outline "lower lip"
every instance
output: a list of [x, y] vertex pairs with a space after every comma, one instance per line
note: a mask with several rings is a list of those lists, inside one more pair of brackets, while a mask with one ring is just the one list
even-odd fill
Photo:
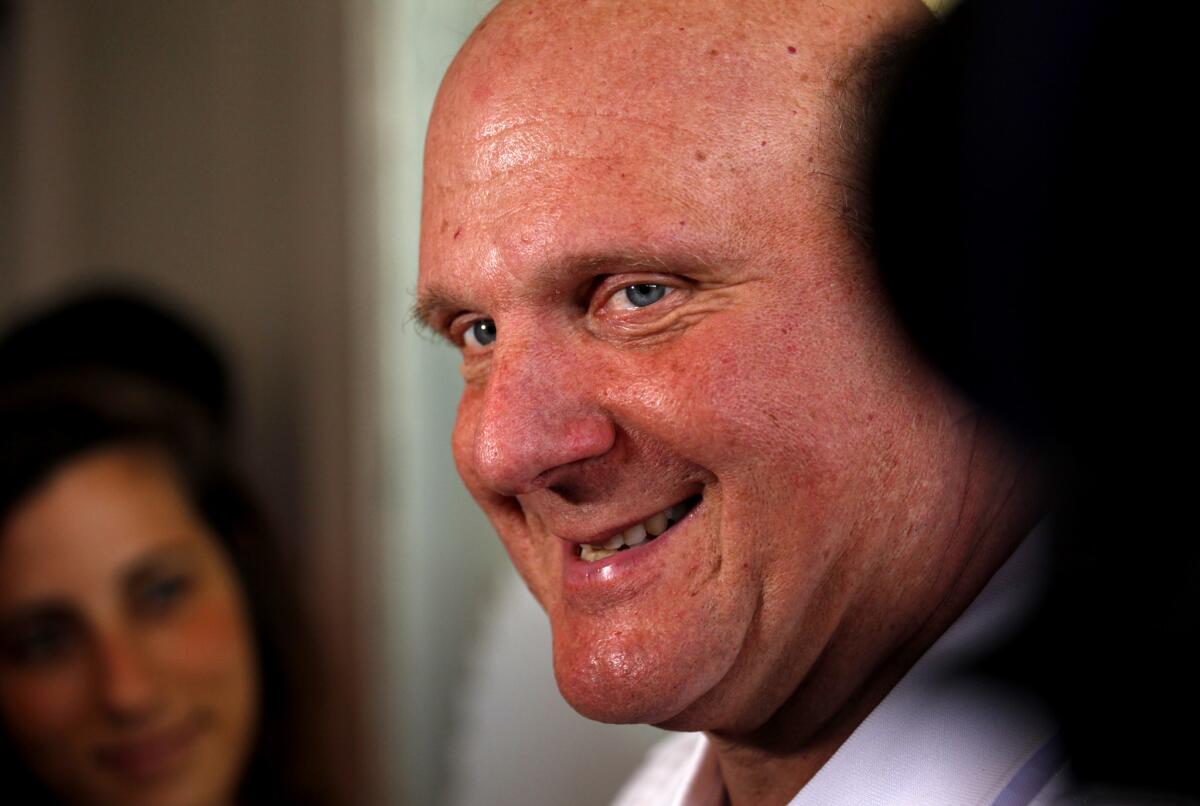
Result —
[[173, 773], [184, 762], [202, 731], [202, 720], [196, 719], [148, 738], [108, 745], [98, 751], [96, 755], [101, 765], [133, 783], [151, 783]]
[[702, 499], [685, 516], [656, 538], [603, 559], [591, 562], [580, 559], [578, 544], [563, 542], [563, 585], [568, 598], [593, 596], [603, 593], [611, 594], [620, 591], [634, 592], [650, 582], [663, 565], [655, 560], [668, 549], [680, 532], [688, 528], [704, 504]]

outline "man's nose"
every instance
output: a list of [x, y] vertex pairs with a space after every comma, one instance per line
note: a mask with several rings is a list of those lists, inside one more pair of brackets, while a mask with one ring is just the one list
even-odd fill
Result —
[[601, 381], [595, 367], [583, 360], [578, 350], [548, 344], [532, 346], [527, 342], [506, 345], [495, 353], [475, 428], [473, 455], [475, 470], [485, 485], [498, 494], [511, 495], [527, 493], [554, 483], [555, 471], [584, 460], [604, 455], [612, 448], [616, 434], [614, 423], [603, 407]]
[[96, 668], [98, 692], [103, 710], [112, 719], [123, 722], [136, 722], [151, 714], [155, 710], [159, 694], [151, 661], [145, 648], [135, 634], [119, 633], [96, 638]]

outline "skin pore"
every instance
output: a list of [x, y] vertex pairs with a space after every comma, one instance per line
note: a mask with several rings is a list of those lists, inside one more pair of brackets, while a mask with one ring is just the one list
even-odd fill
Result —
[[192, 511], [167, 464], [153, 451], [123, 447], [102, 449], [69, 461], [11, 513], [0, 534], [0, 715], [13, 742], [41, 780], [71, 804], [231, 805], [254, 738], [258, 703], [256, 662], [243, 597], [229, 562], [214, 536]]
[[[923, 21], [928, 12], [915, 2], [509, 2], [485, 19], [451, 66], [435, 107], [427, 141], [418, 314], [462, 351], [464, 387], [452, 444], [458, 470], [552, 623], [556, 679], [567, 701], [589, 718], [709, 732], [733, 803], [784, 803], [805, 783], [912, 663], [964, 608], [1033, 523], [1034, 511], [1019, 459], [910, 350], [882, 300], [869, 256], [844, 223], [850, 183], [838, 104], [841, 75], [871, 42]], [[687, 512], [660, 537], [590, 564], [579, 552], [681, 503]]]

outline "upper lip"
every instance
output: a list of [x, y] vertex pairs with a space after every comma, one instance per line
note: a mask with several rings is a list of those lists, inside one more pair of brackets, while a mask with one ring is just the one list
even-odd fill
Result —
[[671, 497], [662, 499], [662, 503], [642, 510], [642, 514], [631, 518], [627, 518], [618, 524], [609, 525], [599, 529], [590, 526], [597, 518], [591, 518], [587, 524], [567, 525], [560, 529], [552, 528], [551, 532], [557, 537], [572, 544], [600, 544], [635, 525], [643, 522], [654, 515], [688, 499], [699, 493], [696, 491], [682, 491]]

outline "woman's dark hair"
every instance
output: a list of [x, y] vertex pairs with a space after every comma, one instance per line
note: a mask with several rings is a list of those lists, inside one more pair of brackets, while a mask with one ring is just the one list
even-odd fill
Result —
[[[199, 357], [213, 378], [224, 379], [224, 369], [211, 347], [170, 361], [171, 372], [188, 383], [176, 383], [128, 360], [105, 362], [92, 355], [83, 363], [64, 361], [60, 350], [41, 372], [32, 370], [27, 351], [40, 343], [24, 335], [0, 341], [0, 527], [54, 472], [90, 452], [116, 448], [149, 449], [160, 455], [175, 474], [186, 498], [229, 555], [247, 604], [258, 657], [261, 697], [256, 742], [239, 790], [240, 804], [322, 804], [328, 802], [324, 765], [316, 749], [317, 660], [286, 565], [259, 509], [229, 460], [227, 420], [213, 408], [212, 400], [225, 400], [229, 393], [222, 387], [218, 394], [196, 395], [187, 385], [196, 379], [182, 366]], [[6, 734], [0, 729], [0, 780], [17, 803], [55, 802], [21, 764]], [[193, 332], [181, 321], [167, 317], [151, 328]], [[72, 326], [81, 320], [68, 317], [54, 327]], [[95, 307], [89, 307], [88, 324], [94, 323]], [[33, 324], [35, 329], [53, 317], [43, 317]], [[23, 326], [16, 333], [29, 334], [30, 326]]]

